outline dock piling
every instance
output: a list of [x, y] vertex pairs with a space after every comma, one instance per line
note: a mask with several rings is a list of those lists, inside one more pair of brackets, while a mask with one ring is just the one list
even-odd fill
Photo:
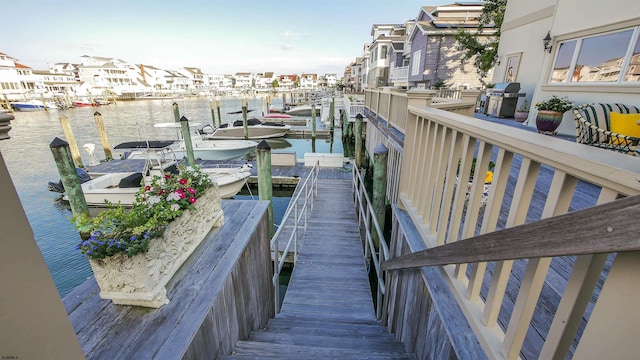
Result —
[[313, 103], [311, 107], [312, 109], [312, 131], [312, 139], [315, 139], [316, 137], [316, 105], [314, 104]]
[[213, 99], [210, 99], [209, 102], [209, 109], [211, 109], [211, 122], [215, 128], [216, 124], [216, 112], [213, 105]]
[[181, 127], [183, 140], [185, 144], [186, 154], [187, 152], [187, 158], [190, 166], [195, 166], [195, 160], [194, 156], [193, 149], [189, 127], [189, 122], [186, 117], [182, 116], [180, 119], [180, 123]]
[[266, 200], [270, 202], [268, 209], [268, 213], [270, 228], [270, 237], [274, 236], [273, 219], [273, 203], [272, 198], [273, 194], [272, 185], [271, 160], [271, 148], [266, 140], [262, 140], [257, 147], [258, 182], [259, 200]]
[[[384, 231], [386, 199], [387, 175], [387, 170], [388, 148], [383, 144], [378, 144], [374, 150], [373, 190], [373, 197], [372, 201], [375, 214], [381, 229]], [[380, 240], [376, 231], [373, 231], [372, 237], [376, 248], [379, 248]]]
[[101, 141], [102, 146], [105, 154], [105, 159], [108, 161], [113, 159], [112, 154], [111, 148], [108, 140], [107, 135], [102, 117], [101, 112], [100, 114], [97, 110], [94, 114], [94, 118], [98, 131]]
[[82, 190], [80, 181], [77, 174], [71, 154], [69, 143], [56, 137], [50, 144], [50, 148], [60, 176], [63, 185], [66, 192], [71, 209], [74, 215], [78, 216], [82, 214], [89, 215], [88, 206]]
[[173, 106], [174, 120], [176, 123], [180, 122], [181, 117], [180, 116], [179, 107], [177, 103], [175, 102], [171, 105]]
[[242, 100], [242, 110], [243, 122], [243, 126], [244, 140], [248, 140], [249, 136], [248, 135], [248, 128], [247, 109], [247, 101], [244, 97]]
[[331, 99], [329, 114], [330, 128], [331, 135], [334, 131], [335, 115], [335, 99], [333, 96]]
[[218, 126], [221, 126], [222, 124], [221, 110], [221, 106], [219, 98], [217, 98], [216, 99], [217, 116], [218, 118]]
[[76, 167], [82, 168], [84, 167], [80, 153], [74, 136], [68, 118], [64, 116], [60, 116], [59, 119], [63, 132], [67, 140], [74, 163]]
[[362, 137], [363, 117], [361, 114], [357, 114], [355, 124], [355, 156], [356, 166], [361, 169], [362, 166]]

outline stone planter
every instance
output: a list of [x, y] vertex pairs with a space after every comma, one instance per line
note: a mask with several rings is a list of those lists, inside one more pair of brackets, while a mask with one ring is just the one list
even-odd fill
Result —
[[563, 118], [564, 113], [555, 111], [539, 110], [536, 116], [536, 126], [539, 133], [549, 135], [555, 135], [557, 134], [556, 130], [559, 126]]
[[111, 299], [115, 304], [126, 305], [134, 305], [158, 308], [169, 302], [166, 293], [165, 286], [180, 267], [188, 258], [212, 229], [221, 226], [224, 220], [218, 189], [215, 185], [195, 202], [196, 210], [185, 210], [182, 216], [172, 221], [162, 236], [151, 240], [149, 244], [149, 249], [147, 253], [142, 253], [129, 257], [121, 252], [113, 256], [100, 260], [88, 259], [100, 289], [100, 297], [104, 299]]

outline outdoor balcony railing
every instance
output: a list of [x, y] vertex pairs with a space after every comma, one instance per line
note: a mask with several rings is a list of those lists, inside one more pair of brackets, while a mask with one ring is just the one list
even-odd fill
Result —
[[[427, 106], [431, 99], [412, 97], [411, 93], [367, 91], [365, 100], [368, 110], [405, 134], [396, 207], [408, 214], [420, 237], [421, 249], [400, 245], [416, 239], [398, 229], [392, 230], [392, 260], [382, 265], [391, 278], [404, 276], [407, 272], [392, 269], [437, 266], [440, 270], [488, 358], [547, 358], [584, 357], [631, 356], [638, 347], [635, 336], [640, 316], [636, 298], [640, 258], [637, 220], [640, 215], [637, 196], [640, 192], [640, 159], [454, 113]], [[406, 307], [418, 302], [396, 294], [396, 301], [385, 301], [398, 307], [397, 301], [407, 301]], [[413, 328], [395, 328], [405, 336]], [[402, 320], [386, 318], [397, 327]], [[386, 315], [395, 316], [389, 306]], [[486, 175], [491, 166], [492, 176]]]

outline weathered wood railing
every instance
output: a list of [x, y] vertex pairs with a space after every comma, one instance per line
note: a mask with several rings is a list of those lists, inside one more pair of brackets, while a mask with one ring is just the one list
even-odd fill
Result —
[[[319, 164], [317, 161], [312, 170], [302, 184], [297, 186], [295, 195], [291, 200], [278, 228], [271, 239], [270, 244], [273, 259], [274, 271], [272, 281], [274, 288], [275, 307], [276, 315], [280, 310], [280, 301], [279, 282], [280, 274], [287, 258], [289, 251], [293, 251], [294, 261], [294, 265], [297, 258], [297, 244], [307, 227], [307, 223], [309, 215], [313, 208], [314, 200], [317, 194], [317, 182], [319, 171]], [[291, 232], [284, 248], [281, 259], [279, 244], [280, 236], [284, 229], [290, 229]], [[303, 230], [302, 234], [298, 234], [301, 227]]]
[[[637, 244], [622, 249], [611, 246], [636, 229], [630, 221], [612, 221], [609, 216], [621, 216], [626, 212], [613, 210], [617, 205], [590, 212], [599, 214], [601, 220], [592, 222], [599, 230], [587, 237], [566, 222], [578, 221], [577, 227], [587, 229], [586, 220], [578, 213], [557, 217], [571, 211], [587, 208], [640, 194], [640, 159], [484, 121], [428, 107], [408, 105], [397, 210], [407, 212], [430, 257], [445, 253], [449, 256], [432, 264], [427, 262], [419, 264], [437, 266], [476, 336], [486, 356], [490, 358], [555, 358], [609, 355], [632, 356], [639, 346], [630, 334], [637, 332], [640, 311], [626, 295], [638, 290], [637, 280], [640, 252], [634, 251], [608, 256], [612, 252], [634, 250]], [[415, 325], [404, 323], [393, 310], [418, 304], [408, 300], [416, 294], [393, 294], [388, 292], [403, 290], [420, 291], [408, 276], [415, 273], [393, 271], [388, 276], [397, 277], [391, 290], [387, 279], [387, 297], [395, 297], [399, 301], [389, 300], [383, 316], [404, 339]], [[492, 241], [509, 234], [510, 252], [528, 260], [514, 260], [503, 251], [489, 257]], [[486, 206], [481, 201], [484, 176], [490, 162], [496, 163]], [[557, 239], [563, 236], [574, 250], [556, 250], [546, 240], [553, 235]], [[471, 245], [452, 245], [461, 239], [475, 239], [472, 244], [488, 247], [476, 253]], [[395, 228], [390, 242], [406, 241], [407, 234]], [[367, 93], [367, 106], [377, 106], [380, 97]], [[494, 233], [498, 230], [511, 229], [524, 224], [530, 224], [513, 233]], [[638, 208], [634, 204], [626, 216], [634, 220]], [[595, 248], [588, 244], [599, 237], [604, 247]], [[399, 245], [400, 255], [414, 251]], [[466, 191], [465, 181], [473, 177], [471, 189]], [[553, 224], [553, 233], [548, 233], [545, 220]], [[406, 350], [411, 351], [417, 341], [413, 338]], [[512, 234], [519, 234], [518, 241], [513, 241]], [[572, 257], [556, 255], [583, 254]], [[614, 320], [615, 326], [606, 326]]]

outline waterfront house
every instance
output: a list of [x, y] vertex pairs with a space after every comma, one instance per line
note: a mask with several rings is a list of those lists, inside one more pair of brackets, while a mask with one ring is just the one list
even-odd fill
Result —
[[237, 72], [234, 77], [235, 82], [234, 87], [236, 89], [244, 90], [249, 89], [251, 88], [254, 82], [254, 74], [251, 72]]
[[279, 86], [278, 87], [278, 91], [288, 91], [292, 89], [297, 86], [298, 83], [299, 85], [299, 79], [298, 75], [292, 74], [294, 75], [280, 75], [278, 81]]
[[16, 59], [4, 53], [0, 53], [0, 89], [2, 90], [2, 94], [10, 100], [20, 100], [24, 99], [25, 85], [29, 82], [25, 80], [25, 76], [28, 76], [28, 72], [23, 65], [18, 64]]
[[208, 87], [208, 80], [207, 76], [203, 73], [201, 69], [194, 67], [180, 67], [177, 71], [183, 75], [191, 79], [191, 83], [192, 87], [190, 90], [200, 90], [204, 89]]
[[82, 62], [78, 67], [78, 73], [80, 82], [86, 84], [91, 90], [92, 96], [99, 96], [106, 90], [114, 91], [116, 94], [148, 92], [152, 90], [148, 87], [141, 83], [137, 73], [137, 68], [133, 65], [121, 59], [83, 55]]
[[405, 28], [403, 24], [373, 24], [371, 31], [371, 35], [373, 40], [368, 49], [370, 54], [367, 72], [367, 87], [370, 88], [380, 87], [389, 85], [388, 82], [390, 67], [390, 53], [393, 42], [402, 42], [405, 38]]
[[[555, 95], [566, 96], [577, 105], [589, 103], [620, 103], [639, 106], [640, 79], [638, 75], [640, 54], [640, 42], [637, 37], [640, 30], [640, 4], [629, 0], [618, 0], [609, 3], [603, 2], [590, 3], [588, 7], [579, 0], [559, 0], [538, 2], [508, 2], [502, 27], [498, 53], [498, 62], [492, 82], [500, 82], [506, 79], [511, 68], [515, 80], [521, 84], [521, 91], [526, 93], [530, 105]], [[558, 130], [562, 134], [575, 134], [575, 124], [571, 113], [567, 112]], [[536, 111], [530, 111], [528, 125], [535, 126]]]
[[478, 18], [482, 11], [484, 5], [480, 3], [459, 3], [441, 6], [423, 6], [416, 18], [416, 23], [408, 37], [404, 51], [409, 53], [410, 62], [409, 66], [408, 83], [409, 87], [420, 87], [429, 88], [435, 84], [438, 80], [442, 80], [449, 88], [481, 88], [483, 84], [472, 60], [463, 61], [463, 52], [456, 47], [455, 35], [460, 29], [483, 36], [489, 36], [496, 32], [490, 27], [485, 27], [481, 35], [477, 30]]
[[306, 74], [302, 73], [300, 77], [300, 86], [299, 86], [301, 90], [316, 90], [318, 87], [318, 75], [316, 74]]

